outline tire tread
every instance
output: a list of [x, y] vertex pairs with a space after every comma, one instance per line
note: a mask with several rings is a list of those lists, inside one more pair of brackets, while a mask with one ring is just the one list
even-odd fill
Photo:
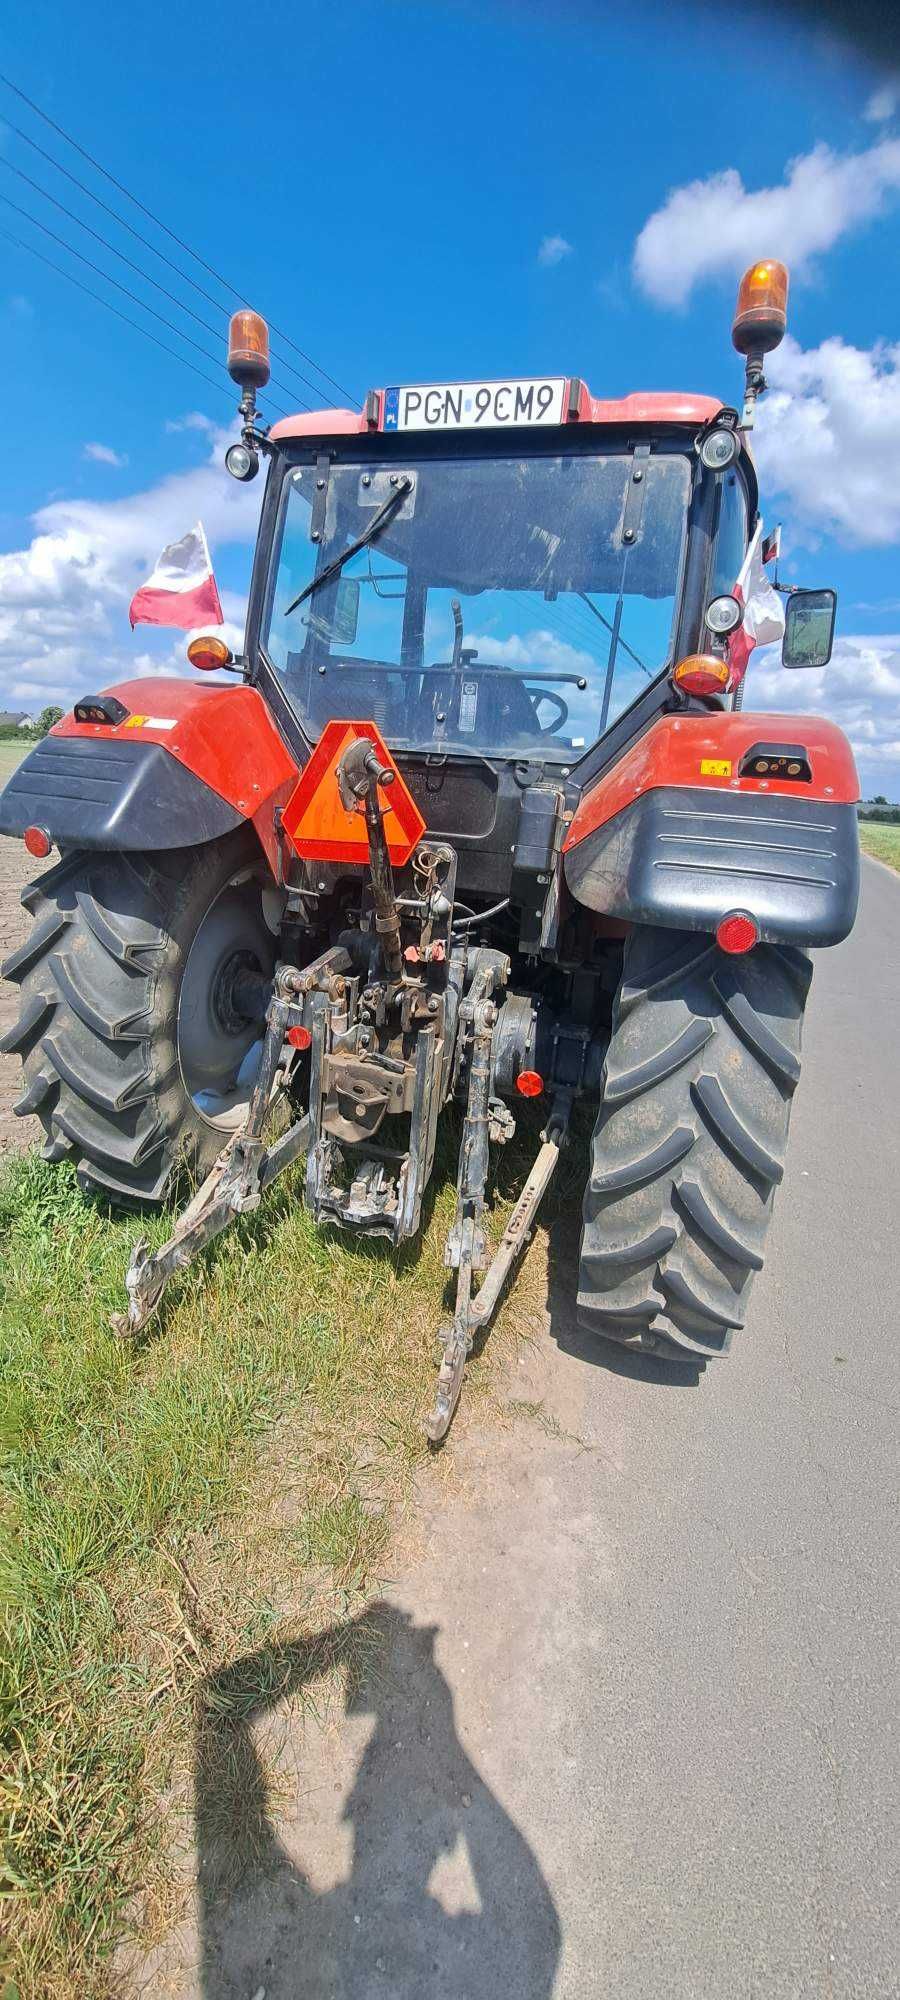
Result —
[[793, 947], [762, 945], [740, 960], [728, 959], [708, 936], [648, 928], [636, 930], [626, 944], [585, 1195], [578, 1300], [579, 1319], [598, 1334], [669, 1356], [681, 1351], [696, 1361], [727, 1353], [733, 1331], [743, 1328], [752, 1276], [762, 1267], [762, 1252], [776, 1186], [782, 1180], [791, 1102], [799, 1076], [803, 1008], [811, 975], [810, 961]]

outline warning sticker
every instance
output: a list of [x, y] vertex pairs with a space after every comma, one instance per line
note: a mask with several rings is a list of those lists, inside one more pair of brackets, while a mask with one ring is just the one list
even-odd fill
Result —
[[730, 777], [732, 773], [732, 761], [728, 759], [713, 759], [707, 758], [700, 761], [700, 771], [701, 775], [721, 777]]
[[149, 728], [161, 731], [167, 731], [175, 729], [177, 725], [176, 719], [133, 714], [122, 724], [123, 728]]

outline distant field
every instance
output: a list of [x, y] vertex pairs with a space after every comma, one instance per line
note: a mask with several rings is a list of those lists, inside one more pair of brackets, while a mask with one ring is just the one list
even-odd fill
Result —
[[863, 851], [881, 860], [900, 872], [900, 826], [883, 824], [872, 822], [861, 822], [860, 827], [860, 838]]
[[28, 749], [32, 747], [30, 743], [21, 745], [14, 742], [0, 742], [0, 785], [5, 782]]

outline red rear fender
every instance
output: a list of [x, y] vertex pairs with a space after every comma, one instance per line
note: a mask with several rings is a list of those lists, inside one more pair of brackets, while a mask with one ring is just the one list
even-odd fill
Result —
[[278, 861], [274, 811], [285, 803], [299, 776], [299, 765], [285, 744], [259, 691], [243, 684], [224, 686], [171, 678], [128, 680], [107, 690], [129, 711], [125, 719], [114, 727], [78, 722], [70, 712], [51, 732], [53, 737], [97, 739], [98, 748], [119, 742], [161, 747], [174, 762], [198, 779], [242, 818], [253, 821], [274, 872]]
[[[580, 799], [563, 846], [565, 881], [576, 900], [599, 914], [631, 922], [710, 932], [735, 911], [750, 913], [763, 940], [808, 946], [838, 943], [852, 928], [858, 895], [857, 776], [850, 746], [836, 725], [817, 717], [743, 713], [664, 716]], [[799, 766], [804, 775], [791, 779], [787, 766]]]
[[[644, 793], [658, 787], [682, 786], [749, 796], [760, 802], [772, 793], [804, 799], [819, 798], [854, 804], [859, 798], [859, 785], [852, 750], [838, 726], [824, 718], [740, 711], [663, 716], [584, 795], [571, 822], [564, 845], [566, 852]], [[795, 784], [783, 778], [767, 780], [740, 776], [740, 761], [755, 745], [767, 742], [805, 747], [812, 778]]]

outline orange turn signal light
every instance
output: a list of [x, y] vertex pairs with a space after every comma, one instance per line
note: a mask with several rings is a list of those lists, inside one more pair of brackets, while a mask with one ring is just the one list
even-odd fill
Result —
[[709, 697], [723, 694], [727, 688], [730, 674], [728, 662], [713, 655], [694, 654], [687, 656], [676, 665], [672, 674], [673, 683], [685, 693]]
[[194, 667], [206, 671], [213, 671], [232, 665], [233, 657], [229, 648], [224, 641], [213, 636], [201, 635], [190, 642], [187, 648], [187, 658]]
[[270, 374], [269, 332], [267, 324], [260, 314], [244, 308], [235, 313], [230, 319], [227, 367], [231, 377], [242, 387], [263, 388], [269, 380]]
[[778, 346], [786, 331], [789, 276], [785, 265], [775, 260], [765, 260], [751, 266], [744, 274], [740, 282], [732, 334], [734, 347], [741, 353], [765, 354]]

